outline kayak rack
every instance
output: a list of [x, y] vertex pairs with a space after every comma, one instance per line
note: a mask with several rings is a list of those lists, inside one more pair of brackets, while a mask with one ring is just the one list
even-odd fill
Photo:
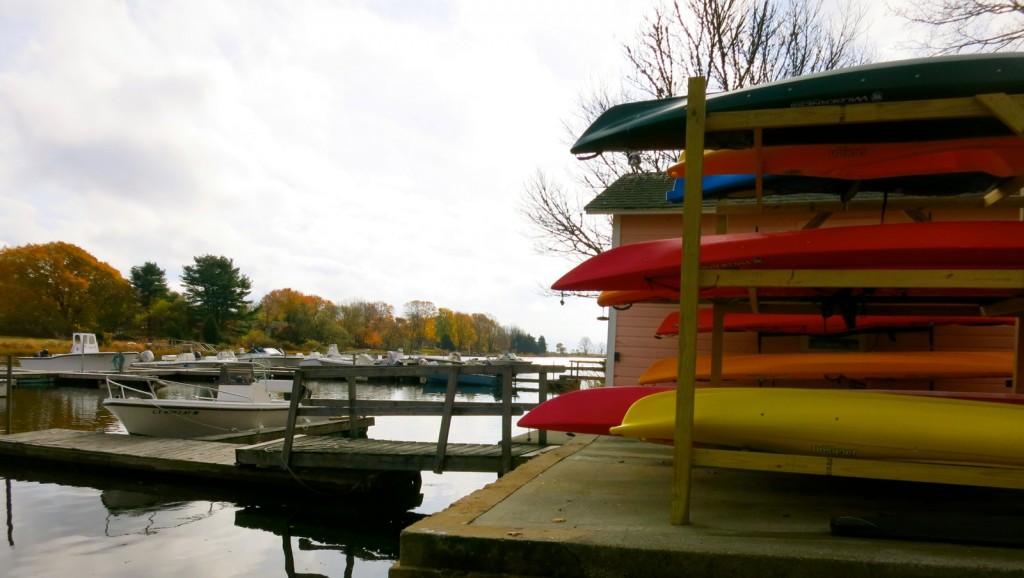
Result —
[[[1024, 345], [1020, 317], [1024, 312], [1024, 270], [701, 270], [699, 257], [701, 233], [703, 154], [687, 155], [683, 209], [683, 244], [679, 299], [679, 357], [674, 455], [674, 477], [670, 515], [672, 524], [689, 524], [691, 468], [701, 466], [1024, 489], [1024, 470], [1019, 469], [776, 454], [693, 448], [693, 405], [696, 376], [698, 288], [711, 287], [747, 287], [750, 296], [742, 306], [747, 312], [763, 309], [756, 290], [767, 287], [1008, 289], [1021, 291], [1017, 296], [994, 304], [964, 304], [958, 313], [992, 316], [1016, 316], [1013, 392], [1024, 395]], [[686, 150], [704, 151], [705, 132], [751, 130], [758, 167], [755, 176], [756, 211], [763, 206], [763, 183], [760, 158], [763, 130], [772, 128], [968, 118], [996, 117], [1019, 136], [1024, 136], [1024, 94], [981, 94], [974, 97], [730, 112], [706, 113], [706, 79], [690, 77], [687, 96]], [[721, 375], [724, 313], [737, 310], [739, 305], [712, 301], [715, 322], [711, 337], [713, 385]], [[983, 195], [983, 207], [990, 207], [1021, 193], [1024, 174]], [[796, 300], [783, 305], [793, 311], [809, 305]], [[928, 314], [929, 303], [920, 303], [921, 314]], [[935, 314], [950, 314], [946, 309]]]

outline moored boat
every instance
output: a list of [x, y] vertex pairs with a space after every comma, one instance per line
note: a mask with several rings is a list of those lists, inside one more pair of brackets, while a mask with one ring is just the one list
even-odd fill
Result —
[[40, 371], [71, 372], [119, 372], [136, 361], [139, 354], [135, 351], [109, 352], [100, 351], [96, 335], [92, 333], [72, 333], [72, 346], [69, 353], [52, 354], [45, 350], [40, 351], [34, 356], [17, 358], [21, 369]]
[[[129, 434], [173, 438], [193, 438], [245, 431], [284, 427], [287, 423], [289, 402], [272, 397], [265, 381], [256, 381], [248, 385], [197, 385], [161, 380], [152, 380], [148, 391], [107, 378], [108, 397], [103, 400], [103, 405], [118, 418]], [[160, 397], [154, 392], [158, 390], [175, 390], [182, 398]], [[303, 426], [313, 422], [309, 420], [301, 420]]]

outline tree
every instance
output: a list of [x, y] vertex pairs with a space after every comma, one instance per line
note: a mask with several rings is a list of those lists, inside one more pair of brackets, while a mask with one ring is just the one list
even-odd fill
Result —
[[438, 312], [437, 307], [430, 301], [412, 300], [404, 305], [404, 313], [407, 324], [407, 333], [409, 337], [411, 349], [419, 349], [436, 341], [436, 336], [434, 324], [434, 320]]
[[1024, 3], [1018, 0], [917, 0], [919, 1], [891, 9], [894, 13], [910, 22], [928, 28], [922, 40], [914, 42], [917, 46], [936, 54], [952, 54], [970, 51], [996, 51], [1020, 49], [1024, 44]]
[[594, 349], [594, 345], [592, 341], [589, 337], [582, 337], [579, 343], [579, 349], [580, 353], [586, 355], [590, 353]]
[[130, 280], [138, 301], [143, 308], [148, 309], [155, 299], [161, 298], [166, 299], [170, 293], [166, 280], [165, 271], [152, 262], [146, 262], [140, 266], [133, 266], [130, 271]]
[[285, 342], [296, 347], [310, 340], [319, 343], [336, 343], [343, 335], [338, 320], [339, 308], [331, 302], [318, 296], [310, 296], [289, 288], [273, 290], [262, 298], [256, 310], [256, 322], [259, 329], [274, 342]]
[[537, 340], [538, 353], [547, 353], [547, 344], [544, 336], [539, 336]]
[[44, 243], [0, 249], [0, 323], [3, 332], [28, 336], [65, 336], [74, 331], [89, 330], [99, 334], [105, 331], [121, 333], [130, 327], [136, 308], [131, 286], [118, 271], [75, 245], [61, 242]]
[[[688, 76], [705, 76], [710, 90], [731, 90], [793, 76], [868, 62], [867, 50], [857, 43], [864, 30], [864, 5], [846, 4], [836, 18], [829, 18], [821, 3], [808, 0], [672, 0], [656, 6], [639, 30], [635, 42], [622, 46], [630, 70], [623, 87], [618, 93], [599, 87], [580, 97], [576, 115], [564, 124], [571, 142], [604, 111], [614, 104], [639, 100], [679, 97]], [[583, 204], [627, 172], [663, 172], [678, 156], [678, 151], [633, 151], [625, 155], [601, 155], [578, 165], [572, 176], [574, 187], [562, 187], [541, 173], [528, 182], [519, 209], [534, 231], [535, 249], [542, 254], [573, 255], [580, 259], [595, 255], [609, 246], [609, 218], [585, 216]]]
[[143, 330], [147, 341], [151, 337], [153, 330], [151, 319], [151, 308], [158, 299], [168, 299], [170, 292], [166, 280], [165, 271], [152, 262], [146, 262], [140, 266], [133, 266], [130, 271], [130, 280], [137, 301], [142, 309], [138, 325]]
[[181, 278], [185, 291], [185, 297], [193, 311], [197, 314], [197, 320], [204, 329], [204, 333], [210, 333], [215, 329], [218, 336], [230, 337], [241, 332], [238, 323], [246, 319], [249, 314], [249, 302], [245, 300], [251, 289], [251, 280], [235, 267], [232, 260], [223, 256], [203, 255], [194, 258], [194, 264], [184, 266]]

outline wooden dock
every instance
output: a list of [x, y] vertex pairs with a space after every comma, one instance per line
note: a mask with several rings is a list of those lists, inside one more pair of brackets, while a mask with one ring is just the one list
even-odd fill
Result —
[[118, 473], [135, 477], [157, 475], [163, 480], [172, 477], [245, 489], [276, 487], [289, 490], [292, 494], [327, 495], [372, 500], [403, 511], [416, 506], [422, 499], [419, 490], [421, 480], [419, 472], [400, 472], [383, 469], [343, 470], [319, 468], [311, 470], [293, 466], [290, 470], [241, 466], [236, 460], [236, 450], [247, 448], [248, 444], [185, 439], [173, 439], [60, 429], [45, 430], [0, 436], [0, 454], [9, 458], [27, 459], [61, 467], [84, 467], [110, 474]]
[[[502, 468], [502, 447], [497, 444], [446, 444], [444, 453], [439, 458], [437, 442], [412, 442], [316, 436], [296, 436], [291, 447], [290, 464], [293, 468], [381, 469], [400, 471], [430, 471], [435, 470], [469, 472], [499, 472]], [[282, 467], [282, 439], [236, 449], [235, 457], [239, 464], [261, 467]], [[535, 443], [512, 443], [511, 452], [514, 468], [546, 450]]]

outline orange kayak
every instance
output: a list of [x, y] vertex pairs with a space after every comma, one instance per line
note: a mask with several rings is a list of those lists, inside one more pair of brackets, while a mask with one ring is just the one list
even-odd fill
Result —
[[[825, 317], [821, 315], [797, 314], [775, 314], [729, 313], [724, 316], [723, 330], [731, 332], [752, 331], [767, 333], [802, 335], [833, 335], [877, 329], [918, 328], [946, 325], [1012, 325], [1016, 319], [1012, 317], [863, 315], [854, 316], [852, 326], [840, 315]], [[656, 332], [656, 336], [678, 336], [679, 312], [674, 310], [666, 316]], [[708, 332], [713, 330], [713, 310], [701, 307], [698, 311], [698, 332]]]
[[[751, 174], [804, 176], [846, 179], [879, 179], [904, 176], [980, 172], [999, 177], [1012, 177], [1024, 173], [1024, 139], [1016, 136], [985, 137], [911, 142], [886, 142], [870, 143], [787, 145], [761, 147], [759, 167], [757, 150], [753, 148], [715, 151], [704, 156], [702, 172], [706, 175]], [[685, 160], [668, 168], [668, 175], [675, 178], [685, 178]]]
[[[1012, 377], [1014, 360], [1013, 353], [1008, 351], [884, 351], [880, 352], [840, 352], [725, 355], [722, 362], [722, 380], [765, 379], [819, 380], [844, 378], [855, 380], [880, 379], [996, 378]], [[676, 382], [678, 358], [668, 357], [655, 362], [638, 378], [640, 385]], [[711, 380], [711, 361], [709, 356], [697, 356], [696, 378], [700, 381]]]

